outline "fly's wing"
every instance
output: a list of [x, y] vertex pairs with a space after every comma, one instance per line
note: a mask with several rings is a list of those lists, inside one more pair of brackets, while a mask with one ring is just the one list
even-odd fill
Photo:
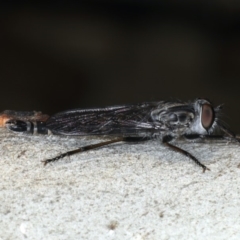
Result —
[[104, 108], [94, 109], [78, 109], [59, 113], [50, 117], [46, 124], [47, 128], [55, 134], [72, 135], [122, 135], [128, 136], [151, 135], [156, 131], [155, 127], [154, 122], [152, 122], [150, 116], [152, 109], [156, 107], [157, 103], [144, 103], [144, 104], [124, 106], [117, 106]]

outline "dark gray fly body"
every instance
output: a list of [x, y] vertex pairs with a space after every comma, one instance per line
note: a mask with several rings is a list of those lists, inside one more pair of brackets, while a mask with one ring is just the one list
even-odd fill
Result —
[[[114, 136], [114, 139], [96, 144], [83, 147], [60, 155], [54, 158], [43, 161], [45, 164], [76, 153], [85, 151], [113, 143], [124, 141], [124, 142], [133, 141], [146, 140], [157, 137], [165, 145], [176, 151], [180, 152], [193, 160], [197, 164], [202, 167], [204, 172], [208, 168], [200, 162], [192, 155], [184, 150], [175, 146], [170, 143], [179, 138], [183, 138], [190, 140], [211, 138], [220, 139], [232, 139], [238, 141], [233, 133], [222, 124], [218, 118], [218, 113], [222, 106], [214, 108], [208, 100], [204, 99], [198, 99], [192, 102], [183, 102], [179, 101], [171, 102], [164, 101], [154, 102], [148, 102], [140, 104], [132, 105], [115, 106], [103, 108], [87, 109], [77, 109], [61, 112], [49, 117], [46, 121], [32, 121], [22, 120], [17, 114], [6, 122], [6, 127], [12, 131], [32, 133], [48, 133], [71, 136], [100, 135]], [[213, 135], [215, 129], [222, 131], [223, 135], [217, 136]]]
[[215, 111], [207, 100], [199, 99], [191, 103], [179, 102], [167, 102], [163, 101], [146, 103], [134, 105], [128, 105], [86, 110], [80, 109], [62, 112], [52, 116], [46, 123], [47, 128], [55, 134], [72, 135], [101, 135], [132, 136], [133, 135], [150, 137], [156, 135], [162, 136], [169, 135], [176, 137], [186, 134], [207, 134], [213, 131], [214, 126], [216, 125]]

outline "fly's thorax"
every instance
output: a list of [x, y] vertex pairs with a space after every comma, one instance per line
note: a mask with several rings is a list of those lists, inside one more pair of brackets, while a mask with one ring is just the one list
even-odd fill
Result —
[[215, 112], [219, 110], [213, 108], [210, 102], [204, 99], [198, 99], [193, 102], [188, 103], [184, 102], [177, 102], [173, 103], [169, 102], [161, 102], [156, 108], [151, 111], [151, 119], [156, 127], [160, 131], [162, 132], [162, 135], [168, 134], [172, 134], [177, 137], [186, 134], [200, 134], [205, 135], [211, 133], [216, 125], [216, 121]]
[[195, 116], [194, 112], [194, 108], [190, 105], [185, 103], [165, 103], [155, 109], [152, 110], [151, 115], [151, 119], [154, 123], [159, 129], [162, 133], [161, 135], [170, 135], [168, 134], [180, 135], [184, 134], [189, 127], [193, 120]]

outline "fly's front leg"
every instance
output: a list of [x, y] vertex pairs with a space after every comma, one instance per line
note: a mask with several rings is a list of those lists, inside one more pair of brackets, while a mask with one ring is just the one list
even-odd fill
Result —
[[236, 137], [235, 136], [223, 135], [207, 135], [191, 134], [187, 134], [183, 136], [184, 138], [185, 139], [192, 142], [198, 142], [215, 141], [232, 142], [238, 142], [239, 144], [240, 140]]
[[203, 169], [203, 173], [204, 172], [207, 170], [211, 171], [210, 170], [209, 168], [208, 168], [198, 160], [198, 159], [188, 152], [176, 146], [169, 143], [169, 142], [174, 139], [173, 138], [172, 136], [165, 136], [162, 141], [164, 145], [175, 151], [180, 153], [190, 158], [191, 159], [199, 166]]
[[115, 139], [103, 142], [97, 143], [98, 144], [93, 144], [81, 147], [77, 149], [66, 152], [57, 156], [56, 157], [41, 161], [44, 163], [44, 166], [49, 163], [51, 162], [58, 161], [60, 159], [64, 158], [64, 157], [73, 155], [79, 153], [94, 149], [111, 144], [113, 143], [120, 142], [124, 141], [124, 138], [117, 138], [119, 139]]

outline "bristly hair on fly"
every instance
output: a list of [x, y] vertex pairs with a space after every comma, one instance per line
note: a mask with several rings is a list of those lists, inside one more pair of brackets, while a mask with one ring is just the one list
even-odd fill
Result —
[[214, 108], [215, 116], [215, 120], [212, 126], [212, 129], [210, 133], [212, 134], [213, 133], [217, 133], [220, 129], [221, 131], [220, 125], [224, 125], [222, 126], [228, 125], [220, 118], [224, 115], [222, 113], [223, 105], [225, 104], [221, 104]]

